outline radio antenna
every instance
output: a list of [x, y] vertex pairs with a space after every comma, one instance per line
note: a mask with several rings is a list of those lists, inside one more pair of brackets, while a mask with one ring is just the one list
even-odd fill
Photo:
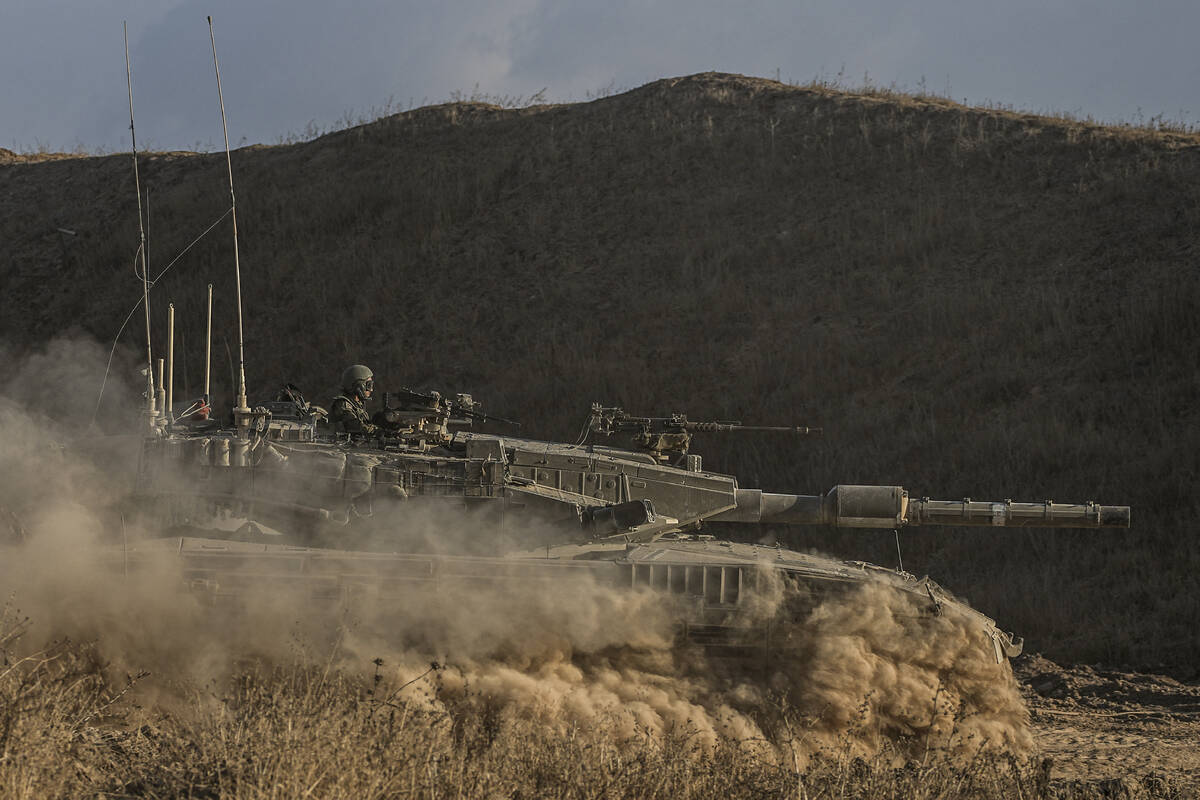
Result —
[[209, 282], [207, 294], [207, 315], [205, 349], [204, 390], [203, 394], [204, 400], [204, 405], [211, 409], [210, 382], [211, 349], [212, 333], [212, 311], [213, 285]]
[[234, 410], [239, 419], [240, 428], [242, 416], [250, 413], [247, 401], [244, 362], [243, 322], [238, 241], [237, 234], [236, 208], [229, 142], [217, 54], [211, 16], [207, 16], [207, 21], [209, 26], [221, 114], [231, 200], [231, 214], [234, 245], [239, 361], [237, 406]]
[[147, 381], [147, 411], [152, 422], [157, 415], [153, 371], [154, 364], [151, 347], [151, 325], [148, 293], [149, 288], [146, 253], [146, 237], [143, 219], [135, 133], [131, 73], [128, 43], [127, 23], [123, 22], [129, 108], [132, 155], [135, 179], [135, 189], [137, 196], [137, 206], [139, 229], [139, 255], [141, 263], [141, 275], [143, 286], [143, 305], [145, 317], [147, 365], [146, 369]]

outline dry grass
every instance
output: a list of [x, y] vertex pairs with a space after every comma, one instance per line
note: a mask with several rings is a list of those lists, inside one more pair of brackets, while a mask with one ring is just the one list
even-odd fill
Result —
[[[756, 438], [699, 442], [708, 464], [768, 489], [817, 492], [839, 482], [901, 483], [921, 495], [1131, 503], [1136, 527], [1129, 532], [913, 531], [902, 534], [906, 568], [931, 574], [1059, 660], [1195, 665], [1200, 649], [1192, 628], [1200, 612], [1197, 475], [1200, 338], [1200, 136], [962, 107], [938, 98], [849, 93], [731, 76], [706, 75], [657, 83], [585, 104], [516, 110], [469, 102], [419, 109], [293, 146], [245, 149], [234, 153], [247, 304], [247, 364], [253, 392], [264, 394], [286, 379], [326, 398], [346, 362], [371, 363], [383, 382], [472, 391], [493, 411], [523, 420], [530, 435], [573, 439], [591, 400], [620, 403], [640, 412], [821, 425], [826, 436], [804, 443]], [[108, 339], [138, 294], [130, 267], [137, 239], [128, 155], [0, 165], [1, 335], [12, 348], [32, 347], [68, 326]], [[199, 392], [205, 282], [217, 285], [216, 393], [228, 394], [227, 338], [234, 329], [228, 228], [192, 249], [155, 288], [156, 318], [173, 299], [181, 324], [179, 397]], [[151, 262], [163, 265], [224, 211], [228, 200], [221, 157], [175, 154], [145, 158], [142, 173], [152, 193]], [[780, 531], [791, 544], [894, 564], [891, 534]], [[137, 328], [126, 331], [125, 369], [137, 362]]]
[[920, 760], [897, 761], [890, 749], [868, 762], [831, 753], [804, 766], [731, 741], [701, 751], [687, 731], [617, 738], [601, 727], [553, 728], [513, 711], [489, 710], [486, 697], [470, 693], [432, 708], [426, 700], [440, 695], [436, 678], [405, 687], [377, 677], [360, 677], [299, 662], [284, 666], [249, 664], [225, 683], [203, 687], [159, 685], [154, 709], [139, 705], [137, 677], [111, 681], [94, 648], [66, 642], [19, 660], [8, 640], [0, 680], [0, 795], [9, 798], [263, 798], [330, 797], [747, 798], [1007, 798], [1174, 797], [1182, 790], [1170, 780], [1152, 777], [1084, 783], [1049, 780], [1049, 766], [989, 753], [956, 764], [933, 753]]

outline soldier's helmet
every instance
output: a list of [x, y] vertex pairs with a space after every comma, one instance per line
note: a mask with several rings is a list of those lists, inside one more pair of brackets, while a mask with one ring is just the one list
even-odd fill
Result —
[[374, 387], [373, 372], [366, 366], [359, 364], [348, 366], [342, 376], [342, 388], [348, 395], [355, 396], [362, 400], [369, 398]]

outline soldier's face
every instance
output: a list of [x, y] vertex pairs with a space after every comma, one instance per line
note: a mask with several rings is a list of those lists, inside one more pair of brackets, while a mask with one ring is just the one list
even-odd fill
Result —
[[374, 384], [372, 379], [366, 379], [360, 383], [360, 393], [364, 399], [369, 399], [372, 395]]

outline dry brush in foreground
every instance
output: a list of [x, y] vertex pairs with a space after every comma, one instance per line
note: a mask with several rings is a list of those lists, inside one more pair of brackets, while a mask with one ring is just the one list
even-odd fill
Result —
[[[738, 798], [1181, 797], [1181, 788], [1162, 778], [1087, 783], [1050, 781], [1047, 765], [991, 751], [958, 761], [932, 750], [922, 758], [899, 759], [891, 747], [866, 760], [833, 748], [802, 766], [779, 753], [728, 740], [702, 748], [686, 728], [655, 737], [645, 730], [617, 738], [607, 726], [548, 727], [516, 707], [496, 708], [477, 692], [446, 692], [435, 671], [404, 688], [382, 675], [360, 675], [299, 662], [278, 666], [249, 662], [222, 684], [173, 688], [170, 701], [144, 707], [133, 701], [139, 677], [108, 678], [95, 646], [62, 642], [23, 659], [9, 658], [0, 676], [0, 795], [15, 798], [80, 797], [210, 798], [357, 797]], [[802, 737], [806, 718], [797, 712], [780, 718]]]

